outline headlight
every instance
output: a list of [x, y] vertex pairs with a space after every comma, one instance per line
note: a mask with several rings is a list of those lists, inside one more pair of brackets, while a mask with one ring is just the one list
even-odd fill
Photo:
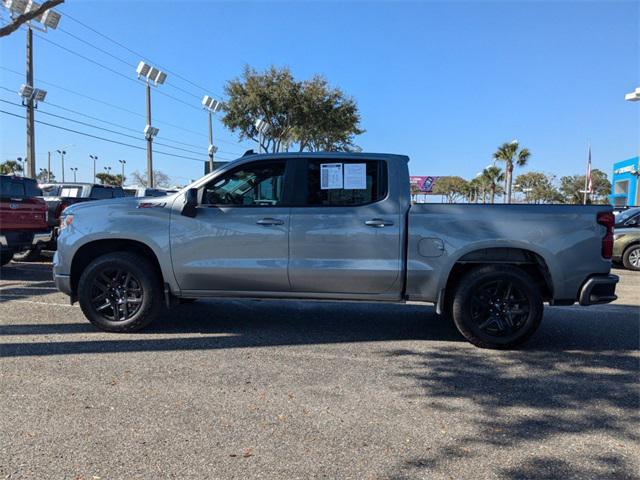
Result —
[[616, 233], [618, 234], [614, 234], [614, 241], [619, 239], [625, 236], [627, 234], [621, 233]]
[[74, 214], [68, 214], [66, 215], [62, 215], [60, 218], [60, 230], [64, 229], [68, 226], [72, 224], [74, 218]]

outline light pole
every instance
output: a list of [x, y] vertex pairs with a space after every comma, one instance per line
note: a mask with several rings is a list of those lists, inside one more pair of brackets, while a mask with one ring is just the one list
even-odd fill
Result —
[[92, 161], [93, 159], [93, 183], [96, 183], [96, 162], [98, 158], [98, 156], [90, 154], [89, 156]]
[[47, 183], [50, 183], [51, 167], [51, 151], [48, 151], [47, 176]]
[[124, 186], [125, 174], [125, 168], [126, 160], [121, 159], [119, 160], [118, 160], [121, 165], [121, 186]]
[[212, 115], [220, 111], [222, 107], [222, 103], [218, 101], [207, 95], [203, 97], [202, 102], [203, 108], [207, 110], [208, 114], [208, 123], [209, 131], [208, 129], [209, 139], [208, 155], [209, 157], [209, 172], [212, 172], [214, 169], [214, 155], [217, 151], [217, 148], [213, 145], [212, 124]]
[[154, 187], [154, 182], [152, 158], [152, 143], [153, 139], [158, 133], [159, 129], [151, 126], [151, 84], [153, 83], [156, 87], [164, 83], [167, 77], [166, 73], [159, 70], [141, 60], [136, 69], [138, 79], [144, 79], [146, 86], [146, 108], [147, 124], [144, 130], [145, 139], [147, 140], [147, 185], [150, 189]]
[[[37, 89], [33, 87], [33, 38], [32, 23], [30, 20], [27, 24], [26, 51], [26, 84], [22, 86], [19, 92], [23, 99], [23, 104], [26, 108], [26, 118], [27, 176], [31, 178], [36, 178], [35, 139], [35, 128], [34, 111], [37, 106], [37, 101], [43, 101], [47, 91]], [[4, 7], [8, 9], [12, 18], [23, 15], [40, 6], [40, 5], [32, 1], [5, 1], [2, 2]], [[43, 28], [35, 27], [46, 32], [48, 28], [55, 29], [60, 21], [60, 14], [50, 9], [34, 20], [43, 25]]]
[[[257, 119], [254, 125], [256, 130], [258, 134], [258, 153], [262, 153], [263, 148], [262, 145], [265, 136], [269, 131], [271, 127], [267, 122], [261, 119]], [[264, 148], [266, 154], [266, 147], [265, 149]]]
[[70, 167], [70, 169], [73, 173], [74, 179], [74, 184], [77, 180], [76, 173], [77, 173], [78, 167]]
[[61, 157], [61, 161], [62, 177], [62, 181], [64, 184], [65, 178], [64, 159], [64, 157], [65, 153], [66, 155], [66, 151], [64, 150], [57, 150], [57, 153], [59, 153]]

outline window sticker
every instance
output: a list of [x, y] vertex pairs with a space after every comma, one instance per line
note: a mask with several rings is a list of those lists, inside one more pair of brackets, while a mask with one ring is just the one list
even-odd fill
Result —
[[358, 190], [367, 188], [366, 181], [366, 163], [360, 163], [358, 164], [344, 164], [344, 189], [354, 189]]
[[321, 189], [343, 189], [343, 163], [333, 163], [331, 164], [321, 164]]

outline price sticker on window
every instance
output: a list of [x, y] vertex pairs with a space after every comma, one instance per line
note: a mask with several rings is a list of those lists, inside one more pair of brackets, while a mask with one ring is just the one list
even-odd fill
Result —
[[343, 163], [332, 163], [330, 164], [320, 164], [321, 170], [320, 169], [321, 177], [321, 190], [330, 189], [343, 189]]

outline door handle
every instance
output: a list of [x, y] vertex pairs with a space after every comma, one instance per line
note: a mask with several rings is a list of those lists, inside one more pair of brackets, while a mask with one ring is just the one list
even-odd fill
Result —
[[283, 225], [284, 221], [279, 219], [271, 218], [265, 218], [258, 220], [256, 223], [259, 225], [266, 226], [279, 225]]
[[373, 227], [381, 228], [387, 226], [393, 226], [393, 222], [391, 221], [386, 221], [382, 219], [378, 218], [373, 218], [373, 219], [365, 221], [365, 225]]

